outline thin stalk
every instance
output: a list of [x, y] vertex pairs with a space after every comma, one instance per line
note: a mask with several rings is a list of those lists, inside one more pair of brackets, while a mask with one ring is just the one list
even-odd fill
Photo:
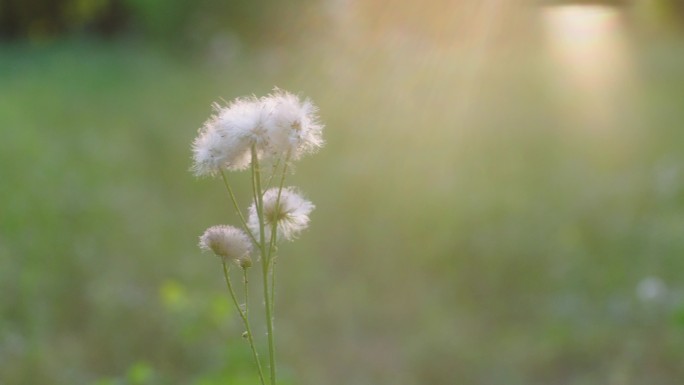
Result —
[[271, 298], [269, 294], [269, 288], [268, 281], [269, 275], [270, 259], [266, 252], [265, 241], [263, 207], [263, 193], [261, 187], [261, 177], [258, 159], [255, 146], [253, 144], [252, 149], [252, 171], [253, 187], [255, 198], [255, 204], [257, 209], [259, 220], [259, 243], [262, 259], [263, 290], [265, 306], [267, 328], [268, 340], [270, 369], [271, 385], [276, 385], [275, 345], [274, 340]]
[[[243, 274], [243, 278], [244, 290], [243, 288], [244, 296], [244, 312], [247, 319], [248, 319], [249, 313], [249, 284], [247, 272], [247, 268], [243, 267], [242, 270]], [[251, 330], [247, 330], [248, 336], [248, 338], [252, 339]], [[261, 376], [263, 376], [263, 373], [260, 373]], [[261, 366], [259, 361], [259, 367]]]
[[[261, 186], [261, 172], [257, 154], [255, 145], [252, 145], [251, 155], [252, 157], [252, 179], [253, 191], [257, 213], [259, 217], [260, 230], [263, 230], [263, 225], [264, 221], [263, 214], [263, 192]], [[260, 244], [263, 245], [265, 241], [265, 236], [263, 231], [260, 231], [259, 238]]]
[[270, 292], [271, 298], [271, 308], [274, 315], [274, 309], [273, 311], [275, 304], [274, 300], [275, 292], [275, 270], [276, 260], [277, 259], [273, 258], [271, 264], [271, 270], [270, 274], [271, 282], [271, 294]]
[[273, 166], [273, 169], [271, 174], [266, 184], [266, 190], [270, 188], [271, 184], [272, 181], [277, 172], [277, 170], [280, 164], [281, 160], [281, 158], [279, 158]]
[[258, 243], [256, 239], [250, 230], [237, 202], [237, 200], [232, 189], [230, 185], [223, 169], [220, 170], [220, 171], [224, 185], [228, 191], [232, 202], [242, 224], [246, 232], [250, 237], [254, 243]]
[[251, 328], [247, 317], [248, 305], [248, 290], [246, 270], [243, 268], [245, 284], [245, 309], [243, 310], [240, 306], [231, 283], [228, 271], [229, 269], [225, 260], [222, 260], [223, 265], [224, 277], [231, 297], [243, 321], [247, 333], [247, 337], [252, 351], [253, 357], [257, 366], [260, 381], [262, 385], [266, 385], [263, 375], [263, 372], [256, 348], [253, 340]]
[[[285, 160], [280, 181], [276, 203], [275, 212], [279, 212], [281, 195], [284, 185], [285, 178], [287, 173], [287, 167], [289, 159], [289, 153]], [[269, 258], [271, 257], [276, 245], [277, 227], [277, 222], [275, 221], [270, 225], [272, 226], [268, 252]]]
[[[275, 304], [274, 298], [275, 294], [275, 262], [273, 254], [276, 248], [277, 238], [277, 222], [272, 223], [270, 242], [269, 241], [268, 257], [269, 261], [272, 261], [270, 276], [271, 280], [271, 310], [273, 313]], [[277, 195], [275, 212], [279, 212], [281, 195], [283, 189], [285, 178], [287, 173], [287, 169], [289, 158], [289, 152], [285, 159]]]
[[252, 157], [251, 169], [252, 173], [251, 178], [253, 197], [254, 202], [258, 218], [260, 223], [259, 239], [254, 241], [259, 248], [262, 259], [265, 255], [263, 229], [261, 224], [263, 221], [263, 195], [261, 191], [260, 180], [260, 173], [257, 154], [254, 144], [251, 151]]

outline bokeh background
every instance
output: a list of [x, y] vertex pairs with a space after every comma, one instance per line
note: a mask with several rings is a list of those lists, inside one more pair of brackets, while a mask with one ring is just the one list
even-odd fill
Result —
[[[317, 205], [310, 228], [297, 242], [282, 245], [278, 268], [276, 308], [277, 354], [282, 385], [544, 384], [669, 385], [684, 383], [684, 2], [677, 0], [550, 2], [539, 1], [233, 0], [0, 0], [0, 385], [56, 385], [257, 384], [240, 321], [227, 299], [218, 260], [199, 252], [196, 239], [208, 225], [237, 222], [220, 181], [192, 177], [190, 143], [211, 112], [211, 102], [252, 94], [265, 95], [275, 86], [312, 98], [319, 105], [328, 144], [321, 152], [300, 162], [291, 180]], [[234, 175], [240, 201], [246, 206], [250, 190], [246, 174]]]

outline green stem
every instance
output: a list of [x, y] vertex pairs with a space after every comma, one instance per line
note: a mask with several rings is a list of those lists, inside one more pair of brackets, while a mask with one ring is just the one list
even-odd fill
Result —
[[261, 177], [256, 149], [255, 144], [252, 147], [252, 173], [253, 187], [255, 198], [255, 203], [259, 219], [259, 243], [262, 260], [263, 288], [265, 307], [267, 328], [268, 340], [270, 369], [271, 385], [276, 385], [275, 345], [274, 340], [271, 299], [268, 282], [270, 266], [270, 259], [266, 252], [265, 241], [263, 207], [263, 193], [261, 187]]
[[233, 191], [230, 185], [223, 169], [220, 170], [220, 171], [224, 185], [228, 191], [236, 212], [246, 232], [250, 237], [254, 243], [258, 243], [256, 239], [250, 230], [244, 217], [240, 209]]
[[279, 158], [273, 166], [272, 172], [266, 184], [266, 189], [269, 189], [272, 181], [277, 172], [281, 159]]
[[274, 307], [275, 301], [274, 303], [275, 289], [275, 270], [276, 260], [277, 259], [273, 258], [271, 264], [271, 270], [270, 274], [271, 282], [271, 294], [270, 292], [271, 298], [271, 310], [274, 315]]
[[[285, 159], [278, 191], [276, 202], [275, 212], [279, 212], [281, 195], [284, 185], [284, 183], [287, 171], [287, 167], [289, 159], [289, 152]], [[270, 259], [275, 248], [276, 243], [277, 229], [277, 221], [273, 221], [275, 222], [271, 224], [272, 227], [268, 253]]]
[[252, 351], [253, 357], [257, 366], [260, 381], [262, 385], [266, 385], [263, 375], [263, 372], [256, 348], [253, 340], [251, 328], [247, 317], [248, 301], [248, 290], [246, 270], [243, 267], [245, 286], [245, 309], [243, 310], [240, 306], [231, 283], [228, 271], [229, 269], [225, 260], [222, 260], [223, 265], [224, 277], [231, 297], [243, 321], [247, 333], [247, 337]]
[[[274, 298], [275, 292], [275, 262], [273, 254], [276, 249], [277, 237], [277, 222], [272, 223], [270, 242], [269, 241], [268, 257], [269, 261], [272, 261], [272, 266], [270, 274], [271, 282], [271, 310], [273, 313], [275, 304]], [[279, 212], [281, 195], [284, 185], [285, 178], [287, 173], [287, 169], [289, 158], [289, 152], [285, 159], [277, 195], [275, 212]]]

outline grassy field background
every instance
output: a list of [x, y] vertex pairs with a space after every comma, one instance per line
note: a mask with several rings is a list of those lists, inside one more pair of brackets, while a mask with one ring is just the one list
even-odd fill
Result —
[[[319, 105], [328, 145], [318, 154], [301, 161], [291, 179], [316, 205], [310, 229], [296, 242], [282, 246], [277, 270], [276, 327], [282, 384], [408, 385], [413, 384], [676, 384], [684, 378], [684, 97], [684, 41], [635, 42], [632, 86], [616, 109], [613, 125], [594, 126], [569, 114], [563, 103], [583, 95], [564, 96], [552, 80], [555, 68], [539, 46], [511, 46], [493, 51], [470, 73], [470, 52], [433, 49], [404, 51], [380, 44], [359, 51], [343, 45], [298, 47], [288, 51], [254, 51], [230, 57], [165, 52], [133, 43], [65, 42], [39, 46], [15, 45], [0, 48], [0, 385], [256, 384], [239, 320], [228, 301], [217, 261], [196, 249], [197, 238], [208, 225], [237, 222], [220, 182], [191, 176], [190, 143], [216, 100], [251, 94], [263, 95], [276, 86], [310, 97]], [[244, 206], [249, 193], [245, 174], [234, 175]]]

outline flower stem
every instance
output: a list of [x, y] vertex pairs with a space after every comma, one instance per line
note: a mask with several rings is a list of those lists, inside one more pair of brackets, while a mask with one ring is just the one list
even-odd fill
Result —
[[271, 264], [271, 269], [270, 273], [271, 283], [271, 294], [270, 292], [271, 298], [271, 310], [273, 314], [274, 312], [274, 308], [275, 300], [274, 302], [275, 290], [275, 271], [276, 259], [272, 257]]
[[247, 337], [252, 351], [253, 357], [257, 366], [260, 381], [262, 385], [266, 385], [263, 375], [263, 373], [260, 361], [253, 339], [251, 328], [247, 317], [248, 305], [248, 285], [246, 269], [243, 268], [245, 288], [245, 309], [243, 310], [240, 306], [231, 283], [229, 273], [229, 268], [225, 260], [222, 260], [223, 265], [224, 277], [231, 297], [243, 321], [243, 323], [247, 333]]
[[250, 237], [254, 243], [258, 243], [255, 237], [250, 230], [244, 217], [240, 209], [233, 191], [230, 185], [223, 169], [220, 170], [220, 171], [224, 185], [228, 191], [232, 202], [242, 224], [246, 232]]
[[[277, 239], [277, 223], [275, 220], [271, 229], [271, 234], [268, 251], [268, 259], [272, 262], [270, 275], [271, 283], [271, 311], [273, 312], [275, 302], [274, 298], [275, 292], [275, 258], [273, 254], [276, 249]], [[289, 152], [284, 161], [276, 202], [275, 212], [279, 212], [280, 208], [280, 201], [288, 166], [289, 158]]]
[[274, 177], [277, 173], [277, 170], [280, 164], [281, 160], [280, 157], [273, 166], [272, 172], [271, 173], [266, 184], [266, 189], [269, 189], [271, 185], [271, 183]]
[[[287, 169], [289, 158], [289, 152], [284, 162], [276, 201], [275, 212], [279, 212], [280, 208], [280, 203], [281, 195], [284, 185], [285, 178], [287, 173]], [[268, 252], [269, 258], [271, 257], [276, 245], [277, 227], [277, 220], [272, 223], [271, 235], [270, 239]]]
[[257, 154], [255, 146], [253, 144], [251, 153], [252, 159], [252, 173], [253, 187], [255, 198], [255, 204], [259, 219], [259, 247], [261, 252], [262, 262], [263, 285], [268, 341], [270, 369], [271, 385], [276, 385], [276, 374], [275, 351], [271, 298], [268, 281], [270, 266], [270, 255], [268, 255], [265, 243], [265, 236], [264, 232], [265, 228], [263, 210], [263, 193], [261, 187], [261, 177]]

